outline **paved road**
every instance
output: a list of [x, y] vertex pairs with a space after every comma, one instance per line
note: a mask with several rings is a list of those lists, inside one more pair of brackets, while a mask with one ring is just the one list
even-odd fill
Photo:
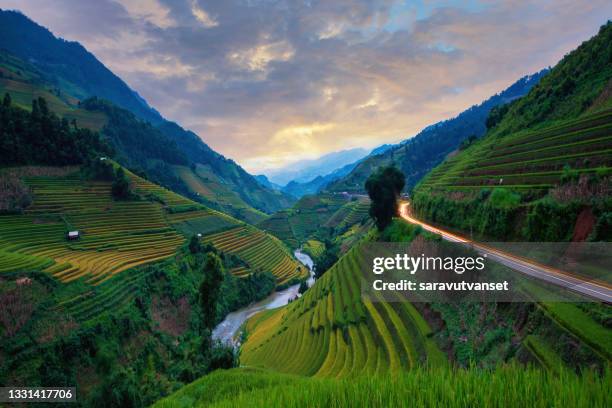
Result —
[[446, 240], [453, 242], [464, 243], [469, 244], [481, 253], [486, 254], [489, 259], [493, 259], [498, 262], [510, 268], [519, 272], [568, 289], [586, 296], [608, 303], [612, 303], [612, 289], [604, 284], [591, 282], [563, 271], [545, 266], [487, 246], [484, 244], [475, 242], [453, 233], [440, 229], [416, 219], [410, 214], [408, 201], [400, 203], [400, 216], [412, 224], [420, 225], [425, 230], [441, 235]]

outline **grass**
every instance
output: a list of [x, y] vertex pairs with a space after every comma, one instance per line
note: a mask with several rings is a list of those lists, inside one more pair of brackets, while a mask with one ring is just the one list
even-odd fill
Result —
[[[43, 270], [65, 283], [83, 279], [89, 284], [98, 285], [126, 270], [171, 256], [187, 237], [199, 233], [205, 236], [242, 225], [240, 221], [217, 211], [210, 209], [126, 171], [139, 200], [127, 201], [116, 201], [112, 199], [110, 182], [85, 180], [81, 178], [76, 168], [70, 168], [70, 172], [52, 168], [36, 169], [25, 168], [21, 173], [24, 181], [32, 191], [34, 199], [23, 215], [0, 215], [0, 272], [15, 272]], [[278, 241], [250, 226], [248, 232], [255, 240], [245, 241], [238, 252], [255, 267], [271, 270], [283, 281], [299, 275], [298, 264]], [[65, 236], [67, 230], [80, 230], [81, 238], [76, 241], [66, 241]], [[215, 241], [222, 236], [217, 235], [210, 239]]]
[[307, 240], [302, 247], [302, 250], [306, 253], [315, 258], [317, 258], [322, 255], [325, 249], [325, 244], [319, 241], [315, 240]]
[[182, 388], [177, 392], [155, 404], [156, 408], [201, 407], [267, 407], [271, 406], [312, 407], [368, 406], [373, 407], [428, 407], [432, 406], [455, 407], [496, 407], [509, 406], [554, 407], [564, 406], [581, 407], [608, 407], [612, 401], [609, 391], [610, 377], [609, 372], [600, 377], [589, 374], [579, 377], [565, 370], [553, 375], [544, 371], [513, 366], [504, 366], [491, 371], [473, 369], [457, 370], [448, 368], [428, 369], [417, 369], [391, 376], [387, 375], [337, 379], [308, 378], [271, 372], [249, 368], [217, 371]]
[[557, 354], [553, 352], [548, 344], [540, 337], [536, 335], [529, 335], [524, 339], [523, 343], [526, 347], [537, 360], [543, 368], [554, 373], [558, 373], [564, 366], [562, 359]]
[[557, 302], [553, 303], [547, 302], [542, 302], [539, 305], [549, 316], [563, 328], [571, 333], [583, 341], [608, 361], [612, 360], [612, 330], [601, 325], [594, 320], [589, 315], [574, 304]]

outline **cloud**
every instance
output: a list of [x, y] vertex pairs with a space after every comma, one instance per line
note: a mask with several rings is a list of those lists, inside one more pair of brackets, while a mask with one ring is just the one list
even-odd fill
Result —
[[0, 8], [17, 8], [58, 35], [81, 42], [169, 119], [175, 120], [198, 133], [214, 149], [244, 165], [250, 171], [257, 172], [328, 152], [355, 147], [371, 147], [408, 138], [427, 125], [450, 117], [506, 87], [520, 77], [555, 63], [566, 53], [594, 34], [612, 13], [612, 3], [603, 0], [583, 1], [490, 0], [465, 2], [457, 0], [430, 1], [356, 0], [269, 1], [265, 0], [154, 0], [44, 1], [40, 0], [0, 1]]
[[113, 0], [122, 5], [131, 17], [138, 19], [142, 19], [161, 28], [168, 28], [176, 25], [176, 21], [169, 16], [169, 9], [155, 0]]
[[206, 28], [211, 28], [217, 26], [218, 22], [214, 19], [210, 17], [208, 13], [201, 7], [198, 4], [197, 0], [191, 0], [191, 11], [194, 17]]

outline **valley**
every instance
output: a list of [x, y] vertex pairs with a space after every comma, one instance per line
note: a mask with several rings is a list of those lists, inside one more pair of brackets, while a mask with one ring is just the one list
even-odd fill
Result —
[[[250, 49], [212, 50], [208, 62], [229, 64], [224, 71], [197, 81], [186, 80], [198, 67], [159, 57], [174, 68], [144, 77], [134, 68], [129, 82], [141, 86], [157, 74], [160, 86], [151, 95], [184, 95], [163, 111], [200, 129], [198, 134], [166, 118], [79, 43], [64, 40], [17, 11], [0, 11], [0, 386], [76, 387], [80, 407], [391, 406], [609, 406], [612, 356], [612, 295], [609, 245], [612, 240], [612, 22], [606, 21], [596, 34], [566, 54], [555, 65], [510, 82], [487, 71], [472, 87], [503, 89], [466, 110], [460, 102], [466, 83], [444, 84], [448, 99], [430, 100], [412, 114], [427, 116], [428, 112], [462, 112], [428, 126], [399, 143], [396, 129], [384, 133], [389, 140], [375, 149], [340, 149], [334, 144], [340, 117], [350, 123], [346, 144], [367, 143], [351, 132], [370, 121], [382, 127], [396, 106], [439, 89], [410, 88], [394, 77], [410, 59], [384, 68], [373, 53], [371, 66], [359, 65], [368, 76], [353, 89], [342, 89], [282, 70], [294, 59], [310, 70], [295, 43], [276, 42]], [[424, 257], [429, 245], [444, 252], [450, 242], [485, 258], [499, 279], [526, 278], [516, 289], [521, 301], [479, 299], [408, 301], [400, 284], [381, 282], [380, 291], [368, 292], [366, 275], [372, 273], [372, 258], [397, 249]], [[223, 37], [222, 10], [208, 15], [197, 1], [190, 4], [195, 20], [181, 26], [176, 8], [160, 23], [153, 14], [140, 17], [155, 36], [198, 29]], [[330, 47], [347, 39], [346, 34], [303, 28], [297, 19], [292, 24], [313, 34], [307, 44]], [[434, 282], [425, 288], [483, 288], [467, 270], [454, 271], [467, 282]], [[466, 58], [466, 54], [439, 43], [416, 57]], [[313, 86], [295, 94], [277, 84], [286, 76]], [[404, 40], [388, 26], [376, 49]], [[219, 152], [231, 145], [245, 167]], [[320, 153], [318, 160], [290, 156], [297, 145], [308, 158]], [[195, 58], [196, 50], [179, 41], [168, 48], [183, 48]], [[375, 84], [363, 103], [354, 104], [370, 84]], [[402, 89], [402, 98], [387, 100], [384, 94]], [[291, 110], [305, 100], [313, 104], [299, 113]], [[552, 294], [564, 288], [572, 295], [560, 300]], [[344, 60], [336, 69], [354, 68], [355, 60]], [[248, 172], [274, 163], [276, 171]], [[216, 100], [201, 100], [198, 93], [212, 92]], [[351, 32], [352, 41], [368, 41]], [[505, 291], [498, 281], [491, 290]], [[271, 31], [260, 38], [272, 41]]]

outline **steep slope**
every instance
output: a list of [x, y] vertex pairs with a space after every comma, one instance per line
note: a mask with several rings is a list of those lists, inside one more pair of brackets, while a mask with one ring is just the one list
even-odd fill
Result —
[[[99, 130], [108, 124], [105, 119], [110, 115], [116, 117], [121, 110], [112, 108], [112, 104], [129, 111], [137, 118], [152, 125], [139, 124], [132, 120], [132, 132], [139, 133], [149, 138], [157, 145], [166, 146], [152, 155], [145, 149], [123, 151], [123, 145], [119, 144], [118, 149], [126, 161], [121, 162], [127, 165], [135, 164], [155, 180], [174, 189], [177, 184], [163, 173], [171, 173], [165, 166], [176, 164], [201, 164], [206, 166], [242, 200], [258, 210], [270, 213], [289, 206], [295, 201], [289, 196], [263, 186], [237, 164], [210, 149], [198, 136], [165, 119], [122, 81], [79, 44], [56, 38], [52, 33], [17, 12], [0, 10], [0, 49], [5, 49], [3, 59], [21, 60], [21, 64], [2, 64], [4, 69], [12, 70], [11, 81], [17, 80], [18, 84], [0, 78], [2, 86], [0, 90], [15, 93], [15, 100], [29, 107], [32, 97], [39, 94], [46, 97], [52, 94], [51, 101], [60, 100], [64, 103], [51, 103], [51, 108], [59, 107], [56, 112], [70, 118], [80, 119]], [[92, 97], [109, 100], [113, 104], [96, 103], [96, 107], [90, 106], [90, 111], [95, 112], [81, 117], [78, 102]], [[36, 76], [21, 76], [20, 66], [29, 66]], [[170, 160], [158, 157], [165, 149], [174, 157]], [[161, 159], [163, 168], [158, 168], [160, 163], [144, 162]], [[114, 137], [130, 137], [122, 134], [125, 128]], [[181, 158], [170, 150], [178, 150]], [[179, 193], [189, 192], [178, 188]]]
[[360, 286], [359, 251], [355, 248], [343, 257], [308, 290], [303, 297], [283, 308], [259, 314], [250, 320], [247, 325], [248, 338], [242, 349], [241, 360], [246, 365], [270, 369], [281, 372], [322, 377], [340, 377], [361, 374], [382, 374], [427, 364], [431, 366], [441, 366], [446, 364], [446, 358], [429, 336], [431, 329], [418, 311], [409, 303], [391, 303], [373, 302], [362, 299]]
[[[595, 239], [600, 240], [609, 239], [610, 207], [609, 199], [612, 168], [612, 116], [610, 92], [612, 77], [612, 23], [607, 23], [597, 35], [566, 56], [527, 96], [491, 115], [490, 120], [494, 125], [484, 138], [437, 167], [414, 191], [414, 208], [417, 214], [432, 221], [492, 237], [552, 241]], [[552, 218], [558, 221], [546, 222]]]
[[400, 168], [406, 177], [406, 190], [410, 190], [424, 175], [441, 162], [450, 153], [457, 149], [463, 141], [471, 136], [480, 137], [486, 132], [486, 119], [492, 108], [508, 103], [524, 95], [547, 74], [547, 70], [543, 70], [535, 74], [522, 78], [500, 93], [491, 97], [479, 105], [471, 107], [454, 118], [437, 123], [424, 129], [416, 136], [388, 149], [381, 154], [370, 156], [360, 163], [346, 176], [330, 184], [325, 189], [331, 191], [342, 191], [363, 192], [365, 180], [376, 168], [393, 163]]
[[314, 238], [322, 240], [332, 235], [334, 229], [345, 231], [347, 227], [363, 221], [368, 218], [367, 209], [369, 204], [366, 199], [353, 200], [348, 196], [337, 194], [323, 194], [304, 196], [291, 208], [273, 214], [257, 226], [271, 233], [295, 249], [310, 239]]
[[[281, 283], [304, 274], [287, 250], [276, 239], [221, 213], [207, 208], [128, 172], [134, 191], [141, 199], [133, 201], [116, 201], [112, 199], [110, 181], [83, 180], [77, 167], [57, 168], [21, 167], [2, 171], [1, 178], [20, 178], [31, 191], [34, 200], [21, 215], [1, 215], [2, 225], [0, 236], [0, 272], [19, 271], [40, 268], [65, 283], [84, 277], [89, 284], [98, 284], [117, 274], [141, 264], [153, 262], [171, 256], [185, 239], [180, 232], [190, 235], [201, 233], [206, 241], [211, 241], [220, 249], [238, 255], [249, 269], [274, 272]], [[226, 245], [215, 233], [228, 230], [222, 236], [244, 236], [244, 241], [240, 247]], [[67, 241], [65, 235], [67, 230], [78, 230], [82, 237], [77, 241]], [[251, 252], [262, 256], [251, 257]], [[234, 231], [246, 231], [237, 235]]]
[[110, 100], [119, 106], [131, 111], [141, 118], [154, 123], [162, 122], [161, 116], [121, 80], [101, 63], [79, 43], [58, 39], [47, 29], [35, 23], [19, 12], [0, 10], [0, 49], [6, 50], [25, 61], [30, 61], [44, 73], [45, 80], [78, 99], [83, 99], [94, 96]]

